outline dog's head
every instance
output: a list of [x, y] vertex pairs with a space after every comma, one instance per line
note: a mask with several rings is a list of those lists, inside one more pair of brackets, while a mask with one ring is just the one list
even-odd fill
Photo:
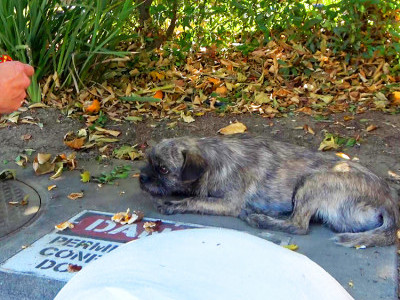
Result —
[[196, 139], [184, 138], [170, 139], [164, 140], [155, 146], [147, 152], [148, 164], [141, 170], [140, 179], [140, 185], [142, 189], [153, 195], [191, 195], [193, 186], [203, 175], [207, 169], [207, 163], [201, 155], [196, 143]]

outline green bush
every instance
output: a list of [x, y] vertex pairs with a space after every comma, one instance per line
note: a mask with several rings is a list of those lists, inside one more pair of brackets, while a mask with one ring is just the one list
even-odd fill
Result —
[[32, 101], [37, 102], [41, 101], [41, 94], [38, 82], [46, 75], [55, 74], [62, 82], [69, 83], [74, 80], [76, 85], [96, 75], [93, 65], [106, 55], [125, 55], [115, 50], [119, 43], [127, 38], [122, 29], [126, 21], [130, 18], [135, 8], [129, 0], [98, 0], [94, 1], [86, 0], [75, 1], [45, 0], [9, 0], [0, 2], [0, 50], [8, 54], [14, 59], [29, 63], [35, 67], [36, 71], [32, 80], [33, 82], [28, 91]]
[[351, 54], [362, 54], [370, 56], [377, 50], [386, 55], [397, 55], [400, 49], [399, 39], [400, 35], [400, 26], [397, 14], [400, 9], [400, 1], [390, 0], [336, 0], [314, 1], [307, 0], [287, 1], [263, 0], [231, 0], [225, 1], [207, 0], [203, 1], [187, 0], [159, 0], [153, 2], [149, 9], [156, 35], [164, 30], [169, 26], [174, 14], [172, 3], [178, 1], [178, 16], [175, 27], [182, 31], [175, 41], [181, 49], [187, 50], [195, 44], [201, 46], [208, 46], [213, 44], [225, 46], [235, 43], [241, 43], [241, 50], [248, 51], [279, 36], [283, 33], [291, 40], [307, 40], [306, 46], [314, 52], [321, 48], [321, 43], [335, 52], [345, 51]]

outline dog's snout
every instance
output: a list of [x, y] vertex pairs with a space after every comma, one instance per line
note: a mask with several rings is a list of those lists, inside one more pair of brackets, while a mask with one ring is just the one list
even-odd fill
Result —
[[144, 173], [141, 173], [139, 177], [140, 183], [144, 184], [149, 182], [150, 178], [151, 177]]

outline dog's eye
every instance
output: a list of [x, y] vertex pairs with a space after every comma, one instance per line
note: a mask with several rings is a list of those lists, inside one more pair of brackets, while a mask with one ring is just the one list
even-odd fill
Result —
[[164, 175], [169, 173], [169, 170], [164, 166], [160, 166], [159, 169], [160, 173]]

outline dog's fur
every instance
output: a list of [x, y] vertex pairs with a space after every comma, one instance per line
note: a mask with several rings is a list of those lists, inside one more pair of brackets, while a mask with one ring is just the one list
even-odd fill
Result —
[[148, 155], [148, 165], [141, 171], [140, 180], [141, 188], [153, 195], [165, 196], [170, 195], [181, 195], [189, 197], [179, 200], [157, 199], [156, 204], [159, 211], [165, 214], [184, 213], [196, 213], [235, 216], [247, 221], [250, 225], [261, 228], [281, 230], [291, 233], [306, 234], [312, 218], [321, 220], [338, 233], [335, 238], [336, 242], [345, 246], [365, 245], [370, 246], [383, 246], [395, 243], [399, 216], [397, 199], [386, 182], [366, 168], [357, 163], [292, 145], [263, 138], [253, 138], [246, 135], [233, 136], [235, 137], [187, 138], [167, 139], [152, 148]]

